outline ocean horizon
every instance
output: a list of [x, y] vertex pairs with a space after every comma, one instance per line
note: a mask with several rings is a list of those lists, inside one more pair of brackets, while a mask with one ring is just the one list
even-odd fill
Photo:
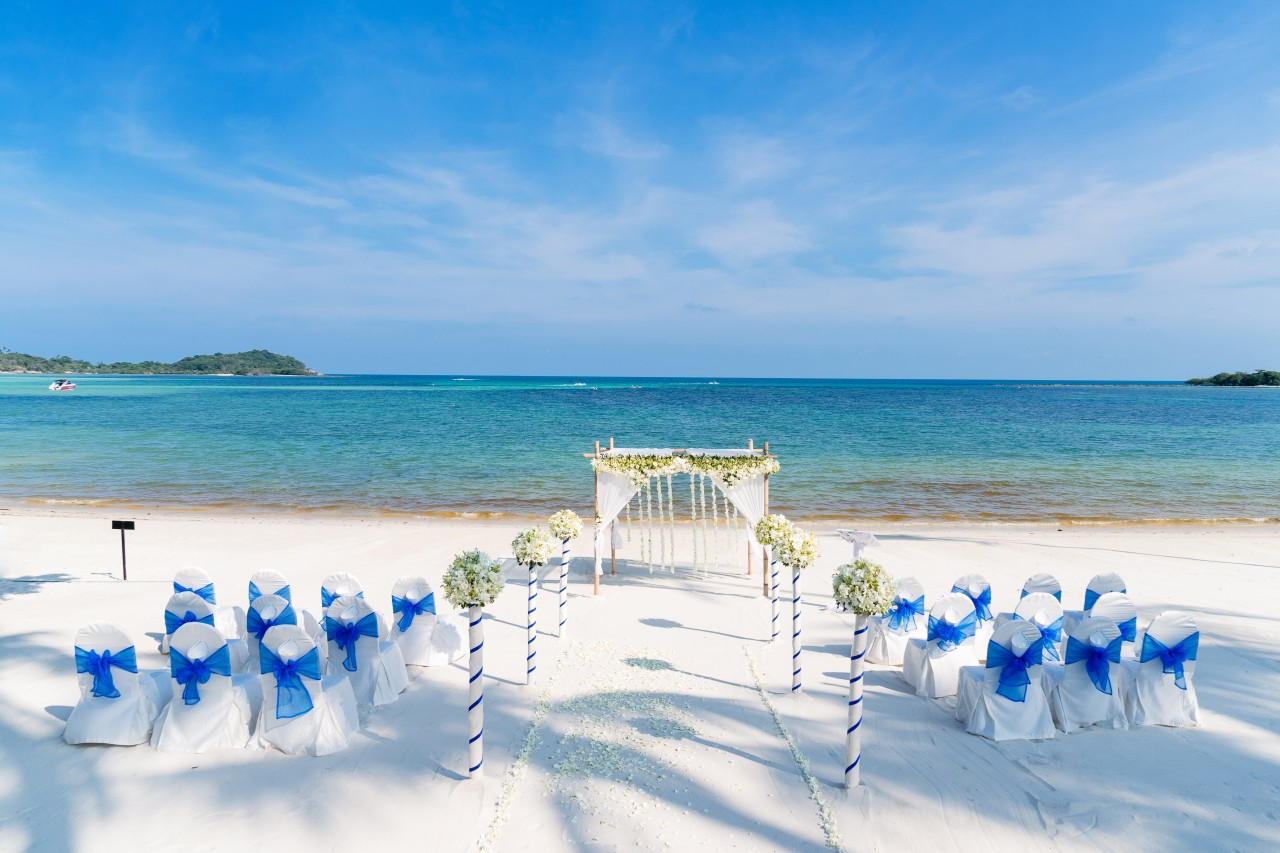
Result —
[[[583, 453], [612, 436], [620, 447], [740, 447], [768, 440], [782, 467], [769, 484], [772, 510], [813, 521], [1044, 522], [1090, 523], [1267, 520], [1280, 516], [1280, 396], [1259, 388], [1207, 388], [1160, 380], [892, 379], [334, 374], [317, 377], [84, 376], [73, 393], [51, 393], [44, 374], [0, 375], [0, 498], [36, 504], [444, 516], [540, 516], [563, 507], [590, 512], [593, 477]], [[676, 485], [677, 517], [688, 499]]]

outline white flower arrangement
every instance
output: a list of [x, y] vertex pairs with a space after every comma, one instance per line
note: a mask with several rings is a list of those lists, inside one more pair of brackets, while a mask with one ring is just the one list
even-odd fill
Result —
[[581, 534], [583, 527], [583, 520], [574, 512], [566, 509], [553, 514], [548, 520], [548, 526], [552, 534], [556, 539], [563, 540], [575, 539]]
[[757, 475], [777, 473], [780, 467], [777, 458], [755, 454], [724, 456], [705, 454], [692, 455], [611, 453], [598, 456], [592, 460], [593, 470], [624, 474], [637, 489], [651, 478], [682, 473], [701, 473], [715, 477], [729, 487]]
[[785, 565], [793, 569], [802, 570], [812, 566], [819, 555], [819, 550], [816, 539], [812, 533], [793, 527], [788, 533], [773, 545], [775, 557]]
[[780, 468], [778, 460], [770, 456], [753, 455], [716, 456], [699, 454], [686, 457], [690, 470], [715, 477], [731, 488], [740, 482], [762, 474], [776, 474]]
[[755, 527], [754, 533], [758, 543], [766, 547], [773, 547], [794, 528], [793, 524], [780, 514], [771, 514], [762, 517]]
[[891, 608], [896, 590], [896, 583], [883, 567], [866, 559], [859, 558], [852, 563], [841, 565], [833, 576], [833, 597], [842, 609], [864, 616], [882, 616]]
[[500, 561], [492, 559], [484, 552], [474, 549], [456, 556], [444, 574], [442, 587], [445, 597], [450, 603], [459, 608], [484, 607], [492, 603], [503, 589], [504, 583]]
[[512, 543], [513, 552], [517, 562], [522, 566], [531, 567], [538, 567], [544, 565], [550, 560], [554, 547], [554, 543], [550, 534], [542, 527], [533, 527], [519, 533]]

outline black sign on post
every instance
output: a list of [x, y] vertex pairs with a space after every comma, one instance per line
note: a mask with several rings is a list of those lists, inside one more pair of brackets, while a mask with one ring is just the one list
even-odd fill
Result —
[[125, 547], [125, 531], [135, 529], [135, 522], [130, 520], [112, 520], [112, 530], [120, 530], [121, 538], [122, 572], [123, 579], [127, 581], [127, 563]]

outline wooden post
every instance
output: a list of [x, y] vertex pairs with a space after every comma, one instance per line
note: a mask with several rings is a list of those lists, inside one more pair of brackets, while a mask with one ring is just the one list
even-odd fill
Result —
[[611, 575], [616, 575], [616, 550], [612, 548], [612, 543], [611, 545]]
[[[772, 594], [768, 561], [769, 563], [769, 556], [765, 553], [766, 549], [761, 547], [762, 559], [762, 582], [763, 588], [762, 595], [769, 598]], [[769, 474], [764, 474], [764, 514], [769, 515], [769, 503], [768, 496]], [[765, 453], [767, 456], [767, 441], [765, 444]]]
[[[593, 551], [593, 581], [594, 595], [598, 596], [600, 593], [600, 576], [596, 569], [598, 554], [598, 537], [593, 537], [597, 544]], [[594, 513], [593, 520], [599, 516], [598, 477], [593, 470], [594, 490]], [[600, 454], [600, 443], [597, 439], [595, 442], [595, 454], [598, 458]]]

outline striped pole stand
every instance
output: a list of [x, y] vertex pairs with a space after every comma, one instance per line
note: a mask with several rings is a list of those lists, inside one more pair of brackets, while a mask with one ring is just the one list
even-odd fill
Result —
[[802, 683], [801, 676], [802, 665], [801, 660], [801, 612], [800, 569], [793, 567], [792, 602], [792, 665], [793, 669], [792, 688], [793, 693], [801, 692]]
[[862, 723], [863, 679], [863, 660], [867, 645], [867, 616], [859, 614], [855, 616], [855, 631], [851, 648], [848, 711], [848, 724], [846, 736], [846, 753], [845, 788], [850, 789], [860, 785], [860, 727]]
[[537, 583], [537, 567], [532, 565], [529, 568], [527, 631], [527, 671], [526, 684], [532, 684], [536, 665], [536, 613]]
[[565, 538], [562, 542], [562, 555], [560, 569], [560, 583], [558, 592], [559, 598], [558, 606], [559, 610], [559, 618], [558, 637], [564, 637], [566, 632], [567, 610], [568, 575], [570, 558], [570, 540]]
[[770, 590], [771, 600], [772, 630], [771, 641], [776, 639], [779, 635], [780, 631], [779, 624], [779, 602], [778, 591], [779, 587], [778, 578], [779, 573], [778, 568], [778, 561], [772, 557], [772, 548], [770, 551], [770, 569], [771, 575]]
[[483, 609], [478, 606], [471, 606], [469, 610], [469, 640], [470, 644], [469, 663], [470, 674], [468, 720], [469, 736], [469, 775], [473, 777], [477, 776], [483, 763], [483, 629], [482, 625]]

